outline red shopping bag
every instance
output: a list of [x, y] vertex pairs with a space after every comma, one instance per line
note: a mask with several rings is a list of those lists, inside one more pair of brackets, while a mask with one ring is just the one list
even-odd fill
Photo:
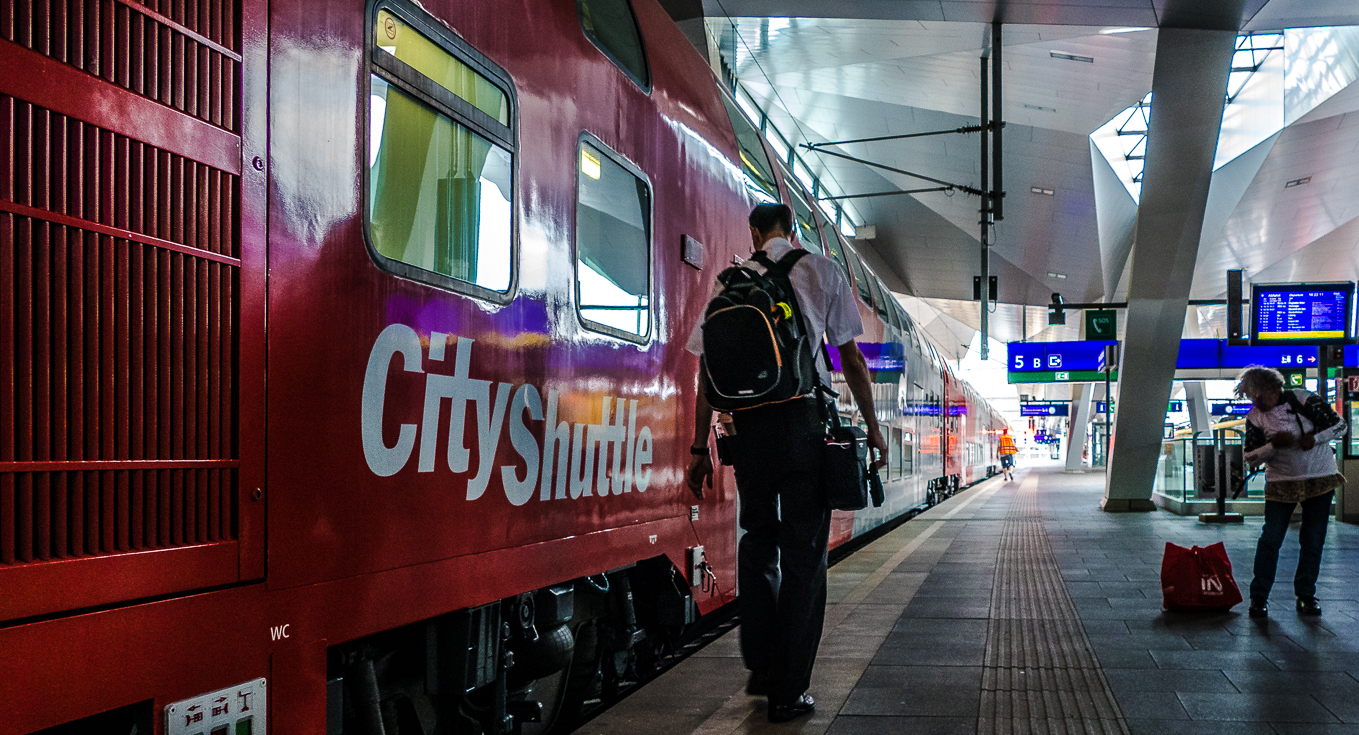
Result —
[[1195, 546], [1190, 550], [1167, 541], [1162, 563], [1161, 580], [1163, 591], [1163, 608], [1170, 610], [1208, 610], [1225, 611], [1243, 600], [1233, 576], [1231, 563], [1222, 541], [1206, 547]]

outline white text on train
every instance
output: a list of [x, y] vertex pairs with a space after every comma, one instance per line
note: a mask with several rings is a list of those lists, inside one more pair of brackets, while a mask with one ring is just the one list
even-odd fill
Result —
[[[391, 324], [377, 337], [367, 364], [362, 395], [361, 436], [367, 465], [382, 478], [401, 472], [417, 454], [417, 472], [434, 472], [439, 459], [438, 439], [443, 417], [448, 416], [448, 439], [443, 459], [450, 472], [467, 473], [471, 454], [465, 442], [467, 402], [474, 402], [478, 461], [477, 471], [467, 482], [466, 499], [479, 499], [489, 484], [503, 428], [508, 418], [511, 444], [525, 465], [522, 478], [517, 464], [498, 467], [506, 497], [515, 506], [528, 502], [538, 489], [541, 500], [604, 496], [647, 491], [651, 477], [652, 433], [648, 426], [637, 427], [637, 401], [602, 396], [599, 423], [573, 423], [558, 420], [558, 391], [549, 391], [545, 406], [537, 387], [468, 378], [474, 339], [456, 337], [452, 375], [425, 372], [423, 348], [417, 331], [403, 324]], [[425, 373], [423, 411], [418, 423], [401, 423], [395, 445], [387, 446], [382, 436], [387, 387], [397, 355], [401, 356], [404, 373]], [[429, 340], [429, 360], [442, 363], [450, 335], [433, 331]], [[542, 445], [526, 422], [545, 421]], [[445, 402], [451, 402], [451, 410], [445, 412]]]

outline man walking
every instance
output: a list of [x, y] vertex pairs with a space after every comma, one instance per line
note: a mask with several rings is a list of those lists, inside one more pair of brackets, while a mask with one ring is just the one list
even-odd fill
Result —
[[[739, 544], [738, 576], [741, 593], [741, 644], [744, 663], [751, 673], [746, 692], [769, 697], [768, 721], [781, 723], [813, 712], [815, 702], [807, 692], [823, 625], [826, 600], [827, 549], [831, 511], [820, 481], [824, 431], [814, 393], [791, 400], [733, 412], [732, 427], [740, 439], [740, 452], [733, 459], [740, 502], [740, 526], [746, 531]], [[866, 425], [869, 446], [877, 451], [876, 466], [883, 466], [887, 452], [874, 409], [867, 365], [854, 340], [864, 329], [849, 283], [835, 261], [811, 252], [795, 263], [788, 275], [813, 344], [824, 338], [838, 347], [844, 375]], [[785, 204], [761, 204], [750, 213], [749, 222], [753, 245], [776, 263], [791, 250], [792, 214]], [[708, 443], [713, 412], [701, 388], [697, 392], [696, 422], [686, 483], [700, 499], [706, 483], [710, 488], [713, 470]], [[702, 353], [702, 320], [692, 332], [686, 348], [697, 355]], [[823, 385], [830, 386], [830, 376], [821, 360], [816, 361]]]
[[1018, 454], [1018, 450], [1010, 429], [1008, 427], [1003, 430], [1000, 439], [999, 453], [1003, 473], [1006, 481], [1012, 481], [1016, 455]]

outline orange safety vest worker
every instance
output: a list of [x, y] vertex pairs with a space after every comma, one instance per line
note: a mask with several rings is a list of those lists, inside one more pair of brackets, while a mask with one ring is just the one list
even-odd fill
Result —
[[999, 453], [1002, 455], [1013, 455], [1019, 453], [1013, 437], [1008, 434], [1003, 434], [1000, 438], [1000, 442]]

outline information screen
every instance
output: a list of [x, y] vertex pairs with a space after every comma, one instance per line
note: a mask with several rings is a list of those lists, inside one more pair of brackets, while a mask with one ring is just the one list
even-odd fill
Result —
[[1254, 284], [1252, 294], [1254, 321], [1252, 340], [1254, 344], [1305, 343], [1332, 343], [1344, 341], [1352, 336], [1352, 316], [1355, 287], [1353, 282], [1333, 282], [1335, 283]]
[[1065, 404], [1021, 404], [1020, 409], [1020, 415], [1026, 417], [1063, 417], [1069, 415], [1069, 406]]
[[1252, 404], [1248, 402], [1214, 402], [1210, 404], [1210, 413], [1215, 416], [1243, 416], [1249, 413], [1252, 408]]

